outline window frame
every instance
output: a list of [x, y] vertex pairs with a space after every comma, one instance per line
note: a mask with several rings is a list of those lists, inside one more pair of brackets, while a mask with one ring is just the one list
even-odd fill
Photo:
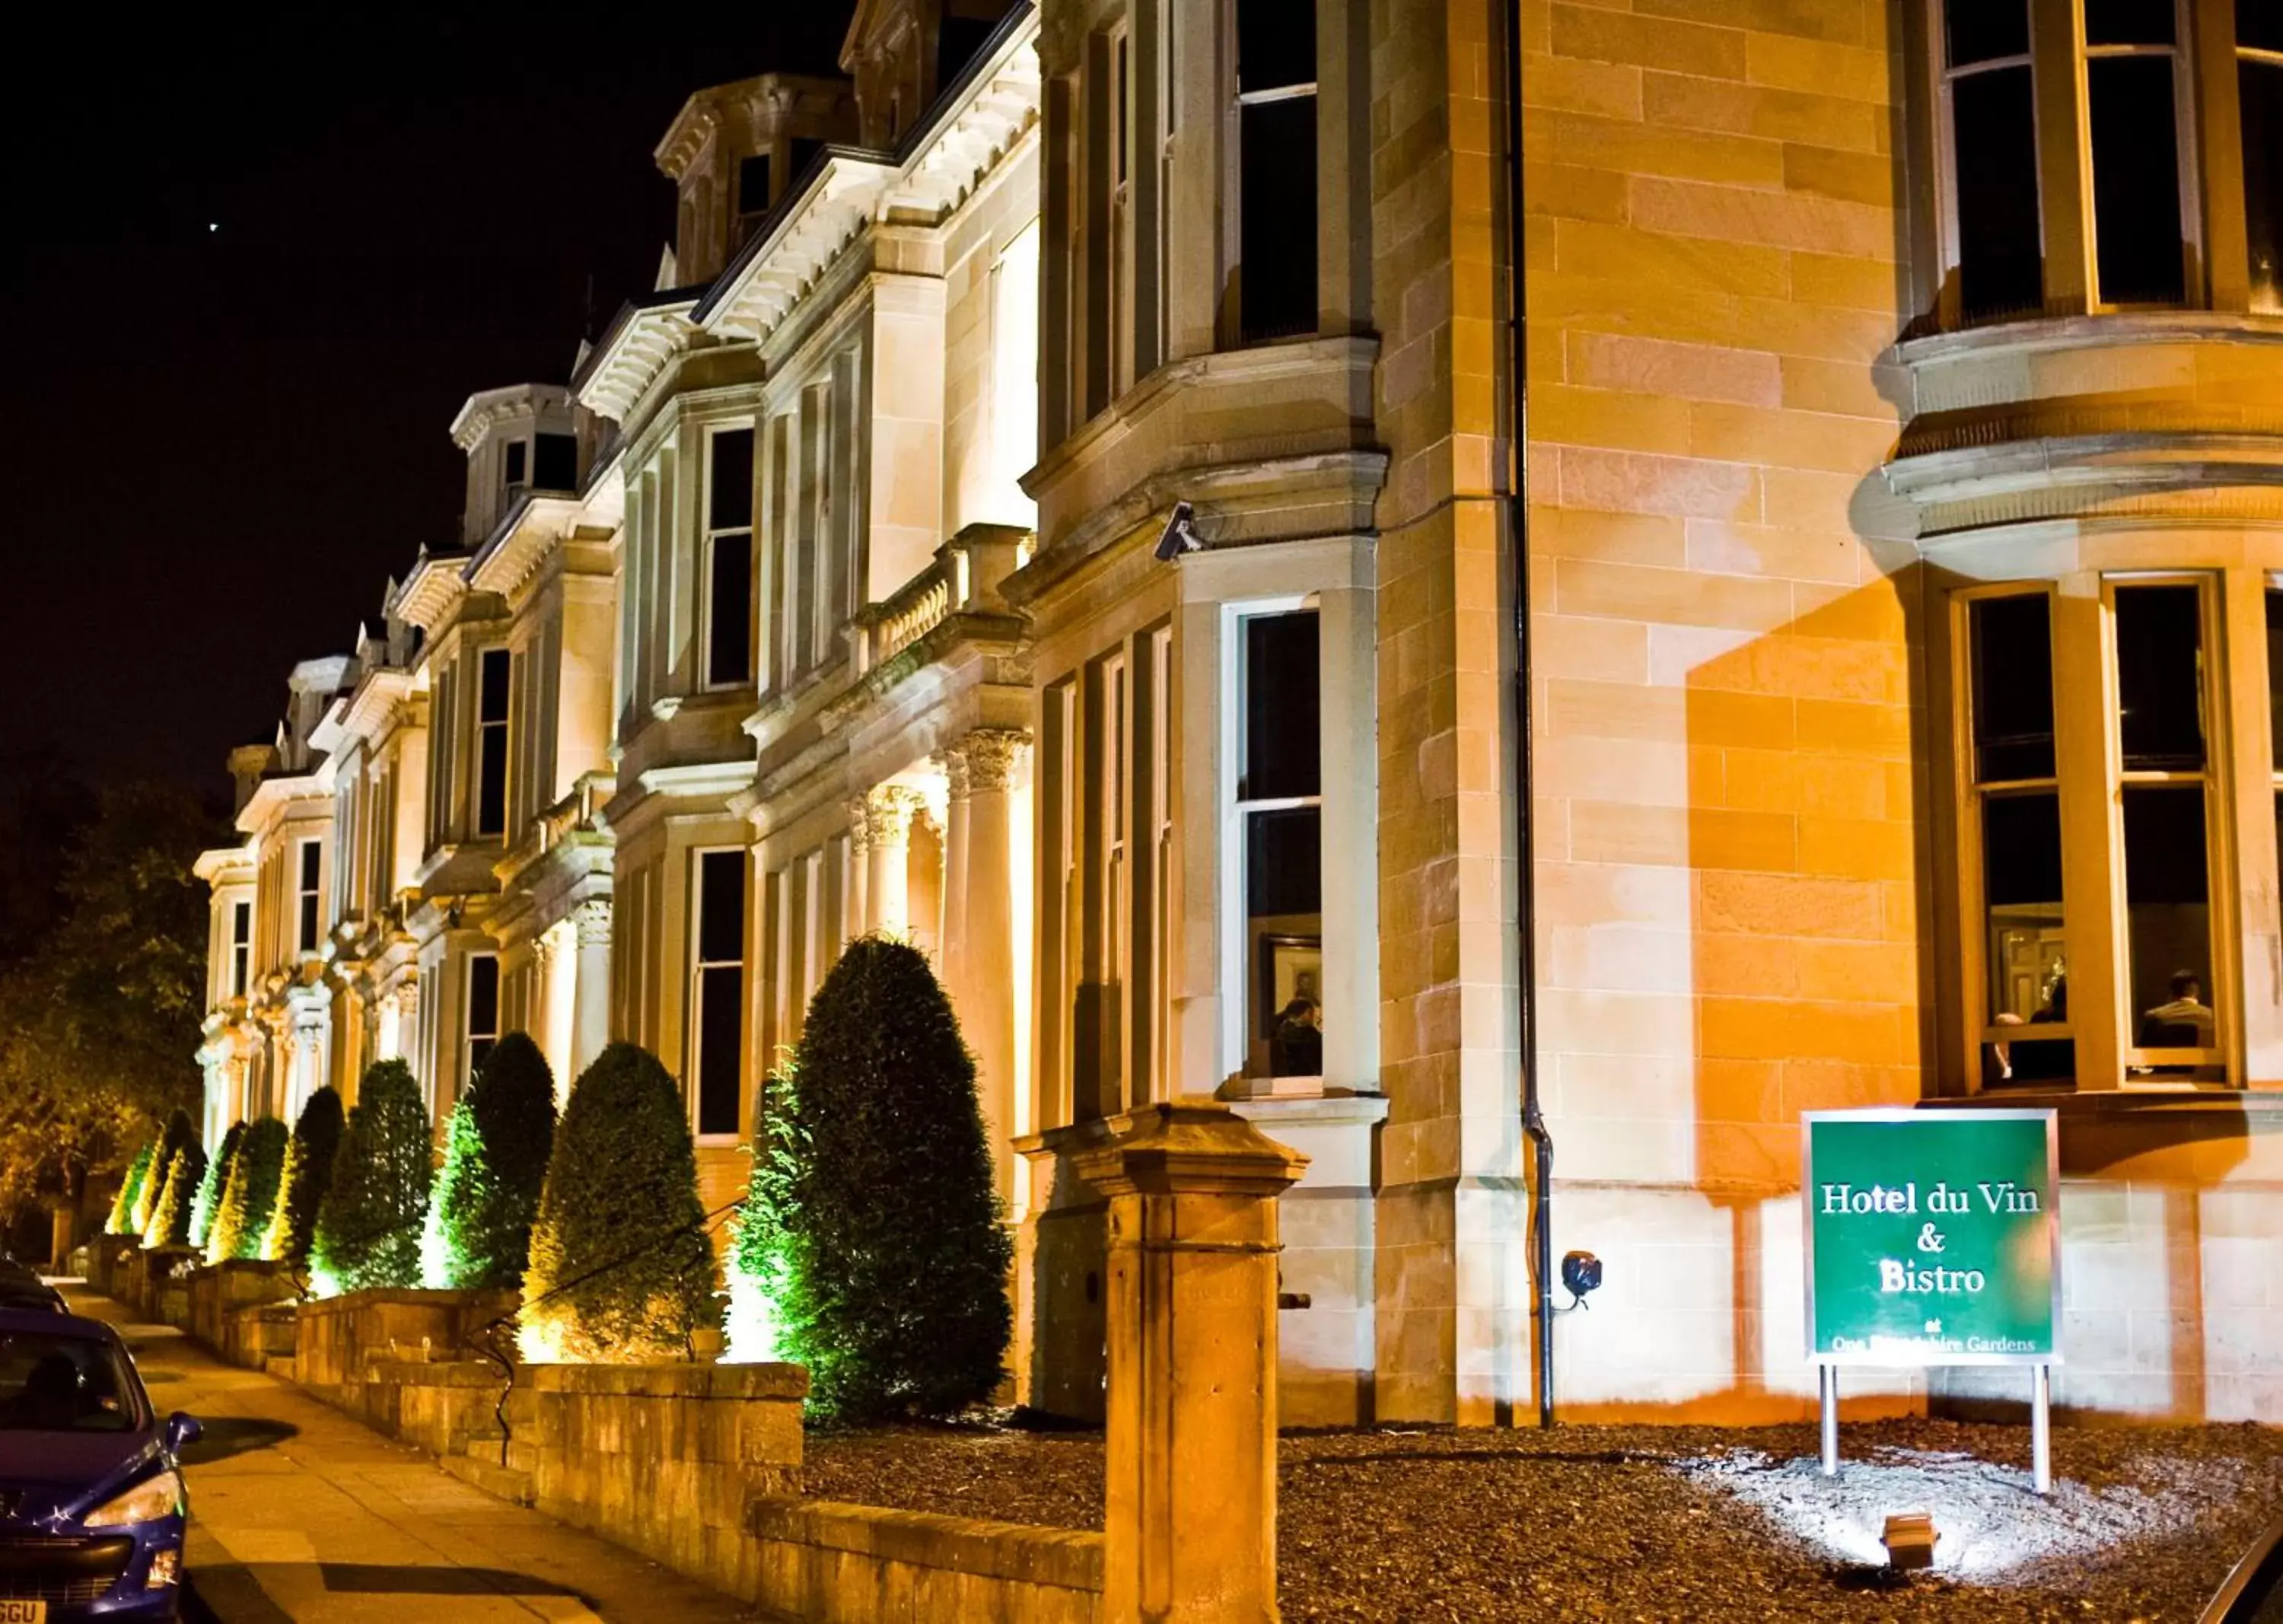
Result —
[[[2283, 280], [2279, 280], [2270, 304], [2253, 304], [2248, 223], [2248, 177], [2244, 158], [2244, 118], [2240, 94], [2245, 64], [2256, 63], [2276, 70], [2279, 90], [2283, 90], [2283, 51], [2245, 45], [2239, 35], [2230, 35], [2232, 64], [2236, 79], [2227, 87], [2232, 118], [2216, 138], [2234, 140], [2234, 185], [2231, 190], [2216, 186], [2214, 192], [2230, 191], [2226, 204], [2243, 210], [2243, 230], [2238, 233], [2245, 240], [2244, 290], [2246, 308], [2265, 315], [2283, 315]], [[2283, 117], [2283, 108], [2279, 108], [2273, 116]]]
[[[294, 862], [295, 938], [297, 956], [318, 953], [323, 949], [325, 924], [323, 915], [323, 842], [320, 837], [302, 837], [296, 841]], [[313, 866], [317, 870], [314, 876], [309, 871]]]
[[253, 902], [240, 897], [230, 902], [230, 913], [229, 946], [230, 964], [228, 997], [245, 998], [250, 989], [253, 945]]
[[[686, 1105], [694, 1144], [700, 1145], [735, 1145], [744, 1136], [751, 1044], [750, 974], [747, 963], [752, 910], [752, 851], [747, 846], [731, 844], [691, 847], [688, 852], [689, 901], [683, 1075], [686, 1081]], [[737, 972], [736, 1007], [738, 1033], [734, 1095], [737, 1121], [729, 1130], [703, 1128], [706, 1080], [704, 1070], [706, 972], [733, 969]], [[734, 959], [704, 958], [705, 869], [708, 858], [733, 856], [740, 863], [737, 955]]]
[[[513, 771], [514, 651], [505, 643], [487, 645], [473, 650], [475, 667], [471, 701], [470, 800], [467, 824], [475, 839], [505, 839], [513, 818]], [[501, 735], [498, 792], [499, 816], [497, 827], [487, 827], [487, 738], [494, 730]], [[493, 658], [496, 657], [501, 675], [500, 714], [487, 718]]]
[[[1220, 601], [1219, 696], [1219, 838], [1220, 842], [1219, 922], [1221, 937], [1219, 996], [1221, 1016], [1219, 1076], [1256, 1076], [1252, 1046], [1257, 1011], [1254, 1007], [1257, 970], [1251, 955], [1247, 818], [1257, 813], [1313, 808], [1321, 815], [1326, 800], [1321, 767], [1318, 791], [1313, 795], [1241, 798], [1238, 787], [1244, 773], [1245, 621], [1305, 612], [1318, 615], [1319, 640], [1317, 682], [1321, 694], [1323, 669], [1321, 592], [1304, 592]], [[1338, 1016], [1329, 1000], [1319, 1006], [1327, 1030]], [[1320, 895], [1319, 949], [1329, 946], [1323, 941]]]
[[[2193, 0], [2172, 0], [2175, 40], [2170, 44], [2092, 45], [2087, 38], [2084, 4], [2072, 4], [2074, 66], [2077, 77], [2077, 141], [2081, 167], [2080, 206], [2084, 211], [2085, 279], [2088, 309], [2094, 314], [2206, 308], [2210, 304], [2209, 277], [2198, 284], [2208, 260], [2201, 191], [2204, 145], [2192, 55], [2197, 21]], [[2092, 64], [2097, 61], [2161, 57], [2170, 59], [2176, 169], [2182, 248], [2181, 302], [2108, 301], [2100, 287], [2100, 212], [2093, 200], [2096, 179], [2092, 146]]]
[[[703, 464], [705, 477], [701, 496], [698, 561], [701, 602], [700, 670], [703, 691], [733, 691], [755, 686], [758, 668], [760, 557], [757, 544], [761, 436], [758, 422], [741, 418], [708, 426], [704, 433]], [[733, 544], [742, 536], [746, 553], [745, 594], [746, 643], [744, 675], [732, 677], [718, 676], [715, 671], [715, 641], [724, 606], [714, 600], [714, 558], [719, 548]], [[713, 498], [719, 444], [724, 434], [745, 433], [751, 439], [745, 524], [715, 527]]]
[[2030, 48], [2024, 53], [1952, 68], [1948, 62], [1945, 0], [1928, 0], [1928, 37], [1935, 121], [1938, 285], [1943, 324], [1948, 329], [2002, 323], [2003, 316], [1968, 321], [1963, 308], [1964, 247], [1959, 210], [1960, 191], [1956, 180], [1958, 153], [1954, 90], [1958, 81], [1995, 72], [2026, 68], [2030, 74], [2032, 146], [2031, 163], [2038, 182], [2038, 230], [2042, 261], [2051, 256], [2051, 237], [2045, 183], [2045, 138], [2042, 120], [2036, 116], [2038, 97], [2037, 69], [2038, 8], [2033, 0], [2024, 0]]
[[[1310, 49], [1316, 74], [1308, 81], [1254, 90], [1244, 89], [1238, 43], [1241, 34], [1240, 10], [1247, 0], [1222, 0], [1223, 37], [1228, 42], [1224, 141], [1228, 156], [1224, 188], [1230, 205], [1225, 209], [1230, 260], [1240, 270], [1239, 292], [1227, 317], [1235, 330], [1227, 334], [1228, 344], [1239, 348], [1310, 341], [1322, 334], [1321, 295], [1323, 268], [1319, 249], [1312, 244], [1315, 287], [1311, 296], [1315, 318], [1307, 332], [1249, 336], [1243, 289], [1251, 279], [1243, 267], [1245, 206], [1243, 195], [1244, 113], [1248, 108], [1305, 98], [1313, 104], [1320, 103], [1325, 66], [1313, 42]], [[1313, 222], [1321, 230], [1323, 162], [1320, 137], [1315, 156]]]
[[2144, 1048], [2137, 1042], [2139, 1014], [2129, 995], [2120, 996], [2119, 1055], [2125, 1084], [2159, 1075], [2156, 1068], [2184, 1066], [2218, 1070], [2221, 1081], [2234, 1084], [2240, 1076], [2230, 1057], [2240, 1050], [2240, 1011], [2235, 1006], [2239, 960], [2232, 937], [2230, 872], [2225, 679], [2228, 660], [2221, 618], [2222, 578], [2213, 570], [2105, 571], [2100, 581], [2102, 651], [2108, 692], [2121, 695], [2115, 597], [2121, 587], [2193, 586], [2198, 593], [2199, 664], [2197, 680], [2205, 759], [2201, 770], [2127, 769], [2123, 762], [2119, 707], [2112, 705], [2108, 727], [2106, 793], [2110, 812], [2110, 885], [2117, 931], [2116, 958], [2111, 970], [2123, 994], [2130, 995], [2132, 975], [2129, 883], [2124, 850], [2123, 796], [2130, 785], [2199, 787], [2202, 797], [2210, 986], [2205, 988], [2213, 1012], [2215, 1042], [2209, 1048]]
[[[479, 951], [467, 954], [462, 972], [461, 1069], [464, 1084], [471, 1083], [479, 1067], [504, 1035], [504, 978], [497, 952]], [[475, 996], [478, 965], [489, 964], [493, 980], [492, 1030], [479, 1031], [476, 1025]]]

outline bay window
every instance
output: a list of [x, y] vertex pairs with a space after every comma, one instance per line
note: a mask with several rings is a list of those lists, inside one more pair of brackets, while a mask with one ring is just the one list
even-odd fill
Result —
[[1236, 62], [1235, 118], [1239, 174], [1239, 340], [1246, 344], [1316, 332], [1318, 325], [1318, 177], [1316, 27], [1315, 0], [1235, 0]]
[[749, 427], [716, 431], [707, 441], [707, 504], [703, 565], [705, 584], [704, 622], [705, 683], [712, 688], [735, 688], [752, 682], [753, 611], [753, 430]]
[[504, 834], [507, 822], [510, 702], [511, 652], [505, 647], [484, 649], [479, 658], [475, 734], [476, 780], [474, 833], [480, 838]]
[[1234, 610], [1231, 773], [1223, 849], [1235, 859], [1231, 867], [1238, 905], [1227, 913], [1243, 929], [1242, 949], [1227, 961], [1243, 979], [1227, 995], [1231, 1010], [1242, 1011], [1243, 1036], [1233, 1058], [1249, 1076], [1312, 1077], [1322, 1074], [1323, 980], [1322, 797], [1319, 617], [1314, 606], [1303, 603], [1249, 605]]
[[2278, 271], [2283, 130], [2283, 31], [2273, 0], [1925, 0], [1939, 169], [1940, 315], [1946, 325], [2132, 308], [2283, 309]]
[[692, 937], [689, 1066], [696, 1134], [702, 1139], [732, 1139], [740, 1132], [744, 1050], [744, 943], [746, 930], [747, 857], [742, 847], [700, 851], [693, 858], [694, 921]]
[[466, 1007], [464, 1031], [464, 1060], [466, 1075], [471, 1081], [495, 1046], [502, 1032], [500, 961], [495, 954], [474, 954], [467, 961]]
[[[2271, 775], [2275, 761], [2230, 763], [2218, 715], [2224, 671], [2220, 574], [2132, 574], [1978, 589], [1960, 595], [1956, 628], [1964, 653], [1960, 702], [1962, 972], [1982, 1088], [2073, 1081], [2079, 1088], [2225, 1082], [2240, 1070], [2235, 955], [2225, 945], [2236, 882], [2226, 831], [2230, 769]], [[2283, 675], [2271, 646], [2236, 656], [2267, 662], [2271, 689]], [[2283, 626], [2280, 593], [2267, 606], [2270, 626]], [[2274, 801], [2283, 829], [2283, 778]]]

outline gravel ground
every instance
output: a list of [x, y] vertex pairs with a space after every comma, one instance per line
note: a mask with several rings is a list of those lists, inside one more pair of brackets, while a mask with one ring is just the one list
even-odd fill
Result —
[[[1282, 1441], [1280, 1499], [1281, 1597], [1287, 1620], [1938, 1620], [2002, 1624], [2028, 1620], [2192, 1620], [2252, 1537], [2283, 1510], [2283, 1432], [2249, 1427], [2055, 1430], [2056, 1495], [2042, 1503], [2029, 1491], [2027, 1430], [1921, 1420], [1848, 1426], [1842, 1440], [1850, 1460], [1836, 1483], [1819, 1478], [1813, 1428], [1564, 1427], [1552, 1433], [1438, 1429], [1292, 1434]], [[810, 1433], [806, 1491], [818, 1497], [1059, 1526], [1100, 1526], [1100, 1436], [977, 1426]], [[1883, 1517], [1896, 1511], [1928, 1511], [1941, 1536], [1935, 1574], [1894, 1583], [1876, 1566]]]

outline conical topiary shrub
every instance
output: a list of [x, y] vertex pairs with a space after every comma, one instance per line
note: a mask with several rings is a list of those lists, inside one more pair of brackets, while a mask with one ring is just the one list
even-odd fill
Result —
[[206, 1159], [201, 1146], [193, 1137], [174, 1153], [158, 1200], [154, 1203], [150, 1221], [142, 1238], [145, 1248], [188, 1245], [197, 1188], [205, 1173]]
[[840, 1419], [952, 1415], [990, 1400], [1001, 1382], [1013, 1322], [1007, 1285], [1012, 1261], [973, 1068], [948, 1001], [920, 952], [902, 942], [868, 937], [852, 944], [814, 996], [792, 1066], [770, 1096], [762, 1158], [740, 1234], [756, 1233], [755, 1262], [775, 1281], [777, 1333], [784, 1355], [810, 1367], [812, 1407]]
[[292, 1131], [283, 1166], [279, 1195], [259, 1251], [261, 1257], [302, 1268], [308, 1263], [318, 1210], [330, 1183], [346, 1120], [339, 1094], [330, 1087], [321, 1087], [306, 1102]]
[[243, 1121], [230, 1125], [214, 1157], [208, 1162], [198, 1187], [193, 1203], [189, 1230], [189, 1244], [203, 1252], [207, 1247], [221, 1197], [245, 1136], [245, 1125]]
[[266, 1116], [247, 1123], [220, 1199], [205, 1254], [209, 1264], [256, 1256], [277, 1204], [288, 1142], [286, 1126], [277, 1118]]
[[520, 1322], [526, 1356], [541, 1361], [642, 1362], [693, 1355], [693, 1333], [719, 1325], [716, 1270], [696, 1188], [696, 1162], [682, 1092], [655, 1057], [631, 1043], [612, 1043], [577, 1081], [557, 1129], [530, 1244]]
[[423, 1278], [432, 1287], [511, 1289], [521, 1284], [556, 1128], [553, 1076], [542, 1053], [527, 1035], [517, 1031], [503, 1036], [488, 1053], [448, 1120], [445, 1152], [423, 1240]]
[[145, 1238], [150, 1232], [153, 1210], [160, 1198], [175, 1154], [198, 1136], [186, 1112], [177, 1109], [168, 1116], [131, 1214], [129, 1232]]
[[145, 1144], [128, 1167], [106, 1221], [105, 1232], [113, 1235], [140, 1234], [134, 1225], [134, 1214], [142, 1189], [147, 1181], [159, 1146], [156, 1139]]
[[360, 1083], [360, 1101], [348, 1113], [329, 1188], [321, 1202], [310, 1251], [310, 1271], [319, 1294], [420, 1284], [420, 1244], [433, 1172], [429, 1120], [413, 1074], [402, 1060], [386, 1060], [370, 1066]]

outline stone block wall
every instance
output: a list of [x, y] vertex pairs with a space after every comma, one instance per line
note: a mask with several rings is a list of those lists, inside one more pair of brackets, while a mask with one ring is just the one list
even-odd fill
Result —
[[241, 1308], [288, 1300], [298, 1294], [289, 1265], [258, 1260], [231, 1260], [220, 1264], [202, 1266], [191, 1276], [188, 1331], [198, 1339], [218, 1351], [225, 1351], [231, 1316]]
[[989, 1620], [997, 1624], [1095, 1624], [1102, 1614], [1103, 1537], [1101, 1534], [1011, 1525], [788, 1497], [760, 1497], [752, 1502], [747, 1522], [756, 1550], [754, 1602], [773, 1614], [835, 1624], [883, 1624], [910, 1620]]
[[797, 1365], [686, 1365], [657, 1366], [533, 1365], [524, 1368], [509, 1401], [510, 1465], [529, 1473], [534, 1505], [569, 1524], [585, 1527], [733, 1595], [754, 1595], [760, 1552], [745, 1533], [745, 1503], [754, 1496], [798, 1493], [802, 1449], [801, 1408], [807, 1391], [806, 1371]]
[[456, 1357], [495, 1319], [513, 1317], [518, 1300], [513, 1292], [403, 1290], [352, 1292], [301, 1305], [295, 1346], [297, 1379], [331, 1402], [361, 1414], [368, 1414], [368, 1399], [362, 1391], [375, 1362], [409, 1357], [447, 1362]]
[[491, 1457], [496, 1460], [500, 1429], [499, 1405], [510, 1390], [509, 1374], [495, 1362], [468, 1360], [438, 1362], [383, 1360], [367, 1366], [365, 1412], [375, 1429], [441, 1457], [475, 1452], [487, 1445]]

